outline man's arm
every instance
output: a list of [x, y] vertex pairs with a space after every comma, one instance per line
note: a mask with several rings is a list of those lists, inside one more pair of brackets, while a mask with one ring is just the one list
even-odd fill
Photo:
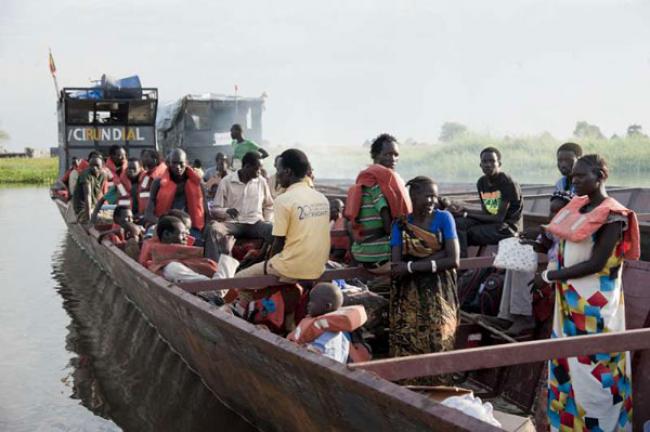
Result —
[[282, 200], [279, 199], [274, 202], [274, 222], [272, 236], [273, 234], [273, 241], [269, 256], [269, 258], [281, 252], [284, 247], [289, 226], [292, 215], [291, 216], [292, 209], [282, 204]]
[[269, 222], [273, 221], [273, 199], [267, 182], [264, 179], [263, 184], [263, 194], [264, 194], [262, 206], [262, 210], [264, 221]]
[[271, 249], [269, 254], [269, 258], [281, 252], [284, 247], [286, 239], [286, 237], [282, 236], [273, 236], [273, 241]]
[[94, 225], [97, 221], [98, 214], [101, 209], [101, 208], [106, 200], [106, 196], [102, 196], [97, 202], [92, 213], [92, 215], [90, 218], [90, 222]]
[[227, 206], [228, 200], [231, 190], [228, 181], [224, 182], [222, 181], [218, 188], [214, 198], [210, 207], [210, 215], [216, 219], [222, 221], [229, 219], [231, 216], [228, 212], [229, 208]]
[[502, 200], [499, 207], [497, 214], [493, 215], [488, 213], [484, 210], [473, 210], [471, 209], [467, 210], [467, 217], [483, 222], [488, 223], [503, 223], [510, 205], [510, 201]]
[[155, 179], [152, 184], [150, 191], [150, 196], [147, 208], [144, 215], [144, 220], [148, 223], [153, 224], [157, 223], [158, 219], [155, 214], [155, 209], [157, 198], [157, 194], [159, 190], [160, 186], [160, 179]]
[[260, 158], [263, 159], [267, 158], [269, 155], [269, 154], [266, 150], [261, 147], [258, 147], [258, 151], [260, 154]]
[[85, 182], [82, 186], [83, 193], [85, 198], [84, 208], [84, 212], [85, 212], [89, 219], [92, 213], [92, 207], [91, 209], [92, 203], [92, 191], [89, 183]]

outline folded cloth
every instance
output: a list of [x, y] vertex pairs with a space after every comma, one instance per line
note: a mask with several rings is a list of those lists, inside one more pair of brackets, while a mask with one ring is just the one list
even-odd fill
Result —
[[393, 219], [410, 214], [412, 211], [412, 206], [409, 195], [403, 181], [397, 172], [378, 164], [373, 164], [366, 169], [360, 172], [356, 180], [355, 185], [351, 186], [348, 192], [345, 208], [345, 217], [354, 223], [360, 211], [361, 206], [362, 186], [369, 187], [379, 185], [382, 193], [387, 201], [390, 208], [391, 215]]

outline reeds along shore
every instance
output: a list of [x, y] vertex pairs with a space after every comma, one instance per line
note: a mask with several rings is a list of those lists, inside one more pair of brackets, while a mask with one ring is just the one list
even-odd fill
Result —
[[[503, 156], [503, 170], [520, 183], [533, 183], [552, 184], [560, 177], [556, 167], [555, 151], [563, 142], [572, 141], [579, 143], [586, 153], [598, 153], [605, 157], [611, 170], [609, 184], [619, 186], [650, 187], [650, 138], [644, 135], [620, 138], [603, 139], [591, 138], [569, 138], [561, 141], [548, 134], [534, 136], [496, 137], [472, 133], [464, 133], [450, 141], [430, 144], [416, 143], [408, 139], [402, 141], [400, 149], [400, 161], [397, 168], [403, 178], [408, 179], [420, 175], [428, 175], [440, 182], [463, 182], [474, 183], [481, 175], [478, 156], [482, 148], [490, 146], [498, 148]], [[315, 170], [316, 178], [336, 178], [353, 180], [361, 168], [370, 163], [369, 148], [361, 145], [353, 146], [344, 146], [334, 143], [316, 146], [305, 143], [301, 148], [307, 152]], [[0, 158], [0, 184], [50, 184], [58, 178], [58, 158]], [[269, 173], [273, 173], [273, 156], [292, 146], [279, 145], [269, 148], [272, 157], [266, 159], [264, 165]]]
[[[557, 139], [548, 134], [533, 136], [496, 137], [472, 133], [465, 133], [449, 142], [427, 143], [414, 143], [407, 139], [400, 142], [400, 160], [396, 169], [405, 180], [421, 175], [427, 175], [439, 182], [460, 182], [475, 183], [482, 174], [479, 165], [480, 150], [489, 146], [497, 147], [502, 153], [503, 170], [520, 183], [554, 184], [560, 176], [556, 166], [556, 150], [563, 143], [569, 141], [579, 143], [586, 153], [598, 153], [607, 159], [610, 171], [608, 184], [616, 186], [650, 187], [650, 138], [644, 136], [608, 139], [595, 139], [571, 137], [563, 140]], [[334, 143], [329, 146], [311, 147], [307, 145], [303, 148], [308, 154], [314, 168], [316, 178], [336, 178], [353, 180], [361, 168], [370, 164], [369, 147], [355, 146], [338, 146]], [[269, 148], [272, 157], [279, 152], [275, 148]]]
[[0, 185], [48, 185], [53, 183], [58, 177], [58, 158], [0, 158]]

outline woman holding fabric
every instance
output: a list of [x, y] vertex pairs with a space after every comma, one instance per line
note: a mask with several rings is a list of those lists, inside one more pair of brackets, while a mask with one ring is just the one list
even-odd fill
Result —
[[[391, 236], [393, 281], [390, 296], [390, 348], [391, 356], [401, 356], [451, 350], [454, 346], [454, 338], [458, 320], [459, 307], [456, 289], [457, 279], [455, 269], [458, 267], [460, 252], [453, 216], [448, 212], [437, 209], [438, 189], [433, 180], [427, 177], [419, 176], [406, 183], [413, 206], [413, 213], [394, 222]], [[431, 378], [417, 379], [418, 384], [434, 383], [438, 381]]]
[[[606, 161], [597, 155], [587, 155], [579, 158], [572, 171], [572, 182], [577, 196], [553, 218], [546, 230], [560, 239], [557, 270], [546, 270], [538, 276], [546, 282], [555, 283], [557, 292], [552, 337], [562, 337], [595, 334], [625, 330], [625, 315], [622, 285], [623, 259], [638, 259], [640, 254], [638, 224], [635, 214], [607, 195], [604, 184], [608, 176]], [[618, 431], [631, 430], [632, 393], [630, 357], [628, 352], [619, 352], [550, 360], [549, 364], [548, 393], [548, 408], [549, 422], [552, 430]]]

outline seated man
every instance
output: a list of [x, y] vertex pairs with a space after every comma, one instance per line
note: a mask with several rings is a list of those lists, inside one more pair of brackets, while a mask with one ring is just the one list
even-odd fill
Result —
[[166, 172], [167, 168], [166, 164], [160, 160], [160, 155], [155, 149], [145, 149], [141, 151], [140, 159], [143, 167], [143, 172], [140, 177], [138, 189], [139, 191], [139, 211], [144, 214], [148, 206], [151, 188], [154, 180], [162, 176]]
[[[144, 238], [138, 259], [138, 262], [146, 267], [148, 266], [152, 259], [151, 253], [151, 249], [154, 244], [159, 243], [159, 240], [156, 234], [156, 225], [152, 225], [147, 230], [144, 236]], [[191, 218], [186, 212], [177, 209], [173, 209], [163, 216], [171, 216], [180, 219], [186, 227], [188, 233], [191, 228]], [[186, 242], [187, 246], [194, 246], [195, 238], [188, 234]]]
[[139, 243], [142, 239], [144, 229], [140, 226], [135, 224], [133, 220], [133, 214], [131, 210], [128, 206], [118, 206], [114, 209], [113, 216], [113, 224], [109, 230], [101, 233], [98, 239], [100, 242], [105, 238], [115, 245], [126, 252], [132, 259], [137, 259], [139, 254]]
[[117, 184], [122, 173], [126, 171], [127, 167], [127, 155], [125, 149], [121, 146], [116, 144], [109, 147], [109, 157], [106, 163], [106, 168], [111, 172], [112, 176], [111, 178], [113, 183]]
[[555, 192], [566, 192], [574, 196], [575, 192], [572, 182], [571, 174], [574, 166], [578, 159], [582, 156], [583, 152], [581, 146], [575, 143], [568, 142], [561, 145], [556, 152], [557, 162], [557, 166], [562, 176], [555, 185]]
[[350, 258], [350, 238], [347, 230], [348, 226], [347, 221], [343, 216], [344, 204], [342, 200], [338, 199], [333, 199], [330, 203], [330, 220], [331, 240], [331, 244], [330, 259], [334, 261], [343, 262], [349, 262]]
[[94, 206], [107, 190], [107, 175], [103, 168], [103, 161], [100, 156], [95, 156], [89, 160], [89, 167], [80, 174], [73, 195], [73, 206], [77, 219], [78, 223], [85, 223], [89, 222]]
[[289, 149], [282, 153], [278, 161], [278, 182], [287, 190], [274, 201], [273, 243], [268, 261], [258, 263], [237, 273], [234, 277], [243, 277], [269, 274], [277, 276], [283, 281], [310, 280], [316, 279], [323, 274], [330, 250], [329, 219], [329, 202], [324, 195], [309, 187], [304, 180], [310, 165], [307, 157], [301, 150]]
[[234, 124], [231, 128], [231, 134], [233, 150], [233, 166], [236, 170], [241, 167], [243, 162], [243, 157], [250, 152], [258, 152], [261, 159], [268, 157], [268, 152], [252, 141], [244, 138], [242, 125]]
[[172, 282], [181, 282], [197, 280], [209, 280], [217, 270], [217, 263], [209, 259], [203, 257], [203, 248], [191, 246], [187, 246], [188, 230], [184, 223], [178, 218], [171, 216], [164, 216], [158, 221], [156, 232], [159, 242], [151, 245], [151, 253], [152, 259], [147, 268]]
[[62, 177], [57, 180], [51, 188], [56, 195], [67, 201], [72, 197], [79, 174], [88, 168], [88, 162], [75, 156], [76, 157], [72, 157], [70, 168], [65, 171]]
[[[350, 350], [349, 333], [355, 330], [365, 323], [367, 318], [363, 306], [352, 306], [342, 308], [343, 298], [340, 288], [332, 283], [318, 283], [310, 292], [307, 307], [307, 316], [300, 322], [295, 330], [289, 334], [288, 339], [302, 344], [306, 344], [307, 348], [341, 363], [347, 363]], [[321, 323], [329, 323], [325, 326]]]
[[132, 210], [133, 215], [141, 216], [141, 212], [139, 206], [140, 202], [139, 191], [139, 180], [143, 172], [140, 160], [136, 158], [130, 158], [127, 164], [127, 168], [120, 176], [119, 181], [114, 183], [102, 197], [96, 203], [91, 220], [94, 223], [99, 212], [104, 203], [121, 206], [125, 206]]
[[[535, 325], [534, 314], [541, 322], [549, 318], [553, 309], [553, 290], [536, 277], [536, 272], [526, 272], [506, 270], [503, 290], [497, 319], [487, 318], [490, 323], [505, 330], [507, 334], [515, 336], [534, 329]], [[521, 234], [523, 244], [531, 244], [536, 252], [548, 254], [548, 264], [547, 268], [553, 270], [558, 268], [558, 240], [548, 233], [531, 231]], [[552, 219], [571, 199], [568, 192], [555, 192], [550, 199], [550, 218]], [[533, 291], [543, 295], [540, 297], [546, 301], [537, 303], [537, 308], [533, 303]], [[531, 280], [534, 284], [531, 291]]]
[[230, 255], [235, 240], [240, 238], [255, 239], [263, 239], [266, 245], [270, 245], [272, 237], [273, 200], [266, 179], [260, 175], [261, 164], [259, 154], [255, 152], [249, 152], [243, 158], [243, 164], [242, 168], [228, 175], [222, 180], [215, 197], [210, 206], [210, 214], [218, 220], [210, 222], [206, 229], [205, 238], [206, 256], [218, 262], [222, 254]]
[[191, 234], [198, 240], [202, 238], [201, 233], [205, 225], [205, 207], [201, 179], [188, 165], [186, 153], [181, 149], [174, 149], [169, 154], [167, 168], [161, 176], [153, 181], [151, 188], [148, 206], [145, 212], [145, 220], [150, 223], [156, 223], [159, 217], [174, 209], [183, 210], [190, 215], [192, 222]]
[[500, 240], [513, 236], [523, 228], [523, 200], [520, 186], [507, 174], [501, 171], [501, 154], [497, 148], [489, 147], [482, 150], [480, 154], [480, 166], [484, 174], [477, 182], [477, 187], [482, 209], [476, 210], [462, 208], [456, 205], [450, 206], [448, 210], [452, 212], [456, 219], [457, 232], [461, 249], [461, 257], [467, 257], [468, 246], [496, 245]]
[[229, 172], [228, 167], [229, 169], [228, 161], [224, 154], [220, 152], [218, 152], [215, 157], [215, 166], [208, 168], [203, 175], [203, 179], [207, 193], [208, 198], [212, 199], [216, 194], [218, 186], [223, 178], [227, 176]]

